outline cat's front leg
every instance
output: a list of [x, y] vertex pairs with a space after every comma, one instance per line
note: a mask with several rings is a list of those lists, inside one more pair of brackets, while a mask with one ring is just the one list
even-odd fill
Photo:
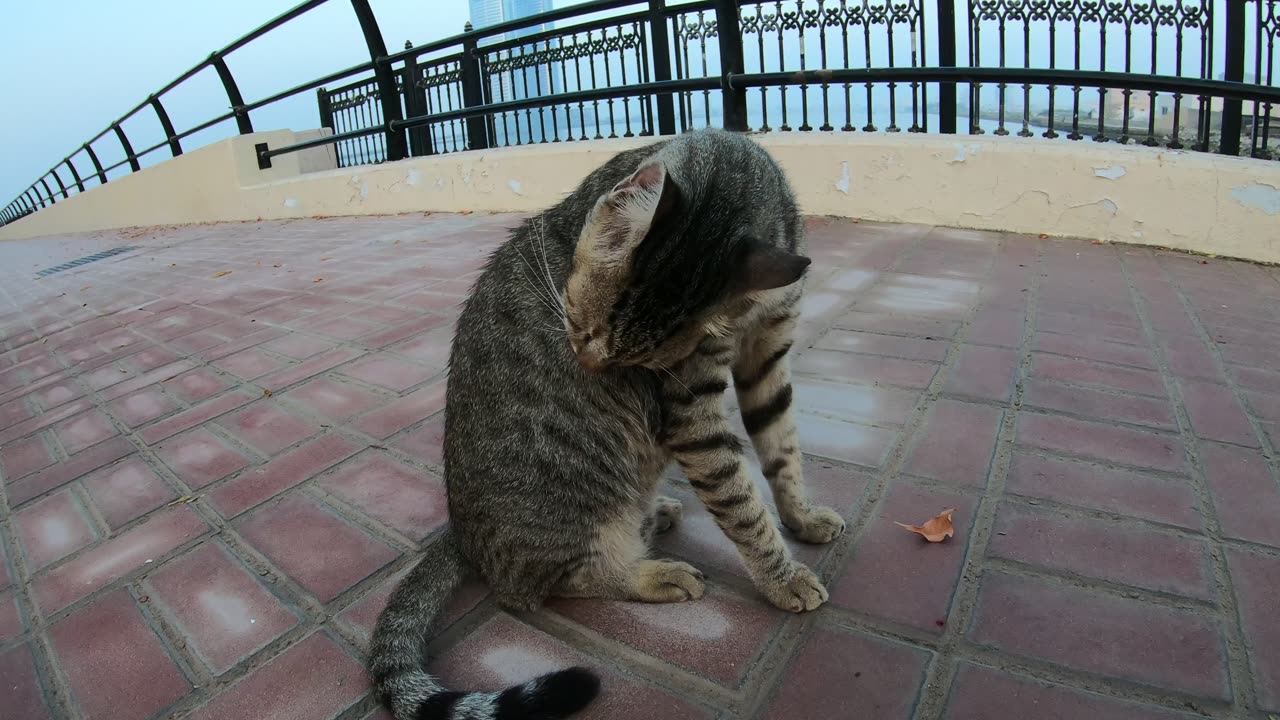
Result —
[[695, 354], [675, 367], [663, 385], [666, 413], [665, 444], [684, 471], [696, 493], [724, 533], [735, 543], [756, 586], [775, 606], [795, 613], [815, 609], [828, 599], [828, 592], [811, 569], [793, 559], [769, 510], [749, 474], [741, 441], [732, 431], [723, 406], [723, 393], [727, 388], [734, 349], [731, 339], [711, 339], [704, 341]]
[[788, 356], [792, 341], [795, 318], [790, 308], [781, 309], [742, 341], [733, 369], [734, 382], [744, 426], [751, 438], [778, 508], [783, 524], [801, 540], [812, 543], [826, 543], [843, 533], [846, 524], [839, 513], [830, 508], [812, 504], [807, 497], [803, 479], [803, 465], [793, 408]]

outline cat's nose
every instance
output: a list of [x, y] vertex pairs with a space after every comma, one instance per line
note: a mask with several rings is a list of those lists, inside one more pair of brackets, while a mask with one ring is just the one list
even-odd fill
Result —
[[607, 360], [596, 353], [591, 352], [589, 348], [583, 348], [581, 352], [576, 353], [576, 358], [579, 365], [585, 370], [592, 373], [597, 373], [603, 370], [607, 365]]

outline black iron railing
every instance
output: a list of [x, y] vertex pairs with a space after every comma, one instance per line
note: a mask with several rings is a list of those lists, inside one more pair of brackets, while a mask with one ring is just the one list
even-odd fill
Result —
[[[258, 146], [260, 167], [284, 153], [335, 143], [339, 165], [351, 166], [416, 156], [539, 143], [671, 134], [707, 125], [762, 132], [961, 132], [1141, 144], [1280, 159], [1280, 67], [1280, 0], [1175, 0], [1182, 4], [1125, 0], [596, 0], [462, 34], [390, 54], [367, 0], [350, 0], [371, 60], [246, 104], [224, 60], [229, 54], [327, 1], [312, 0], [295, 7], [217, 52], [160, 90], [54, 166], [0, 212], [6, 224], [108, 179], [108, 174], [159, 150], [180, 155], [189, 136], [233, 119], [240, 134], [253, 132], [252, 110], [316, 90], [320, 125], [333, 135], [282, 147]], [[217, 71], [231, 110], [177, 133], [163, 104], [165, 94], [208, 67]], [[156, 116], [165, 137], [155, 144], [135, 152], [121, 124], [147, 110]], [[104, 168], [93, 146], [115, 139], [125, 159]]]

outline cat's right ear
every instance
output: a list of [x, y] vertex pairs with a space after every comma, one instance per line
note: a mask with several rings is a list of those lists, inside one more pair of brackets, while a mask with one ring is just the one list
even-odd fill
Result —
[[581, 242], [586, 244], [585, 249], [598, 261], [622, 265], [637, 245], [645, 238], [651, 228], [675, 209], [680, 193], [661, 160], [653, 159], [641, 165], [637, 170], [599, 198], [588, 217]]

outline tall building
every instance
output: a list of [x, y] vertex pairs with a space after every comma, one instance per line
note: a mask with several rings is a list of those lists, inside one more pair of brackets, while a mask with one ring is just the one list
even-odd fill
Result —
[[[559, 78], [553, 76], [546, 63], [494, 74], [489, 79], [489, 90], [493, 102], [517, 100], [551, 94], [559, 90]], [[535, 15], [553, 10], [552, 0], [469, 0], [471, 24], [477, 30], [505, 22]], [[518, 39], [554, 28], [553, 22], [530, 26], [488, 38], [481, 43], [481, 47], [504, 41]], [[514, 47], [500, 52], [499, 57], [516, 59], [533, 54], [546, 46], [540, 43]], [[503, 132], [499, 121], [497, 131]], [[541, 137], [533, 137], [532, 141], [539, 141]]]

